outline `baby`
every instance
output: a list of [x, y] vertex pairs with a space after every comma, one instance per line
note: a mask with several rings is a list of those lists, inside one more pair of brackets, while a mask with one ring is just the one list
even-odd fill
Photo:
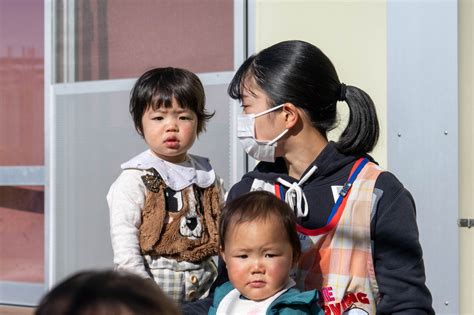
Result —
[[125, 315], [136, 314], [159, 315], [180, 315], [178, 307], [169, 299], [155, 283], [145, 280], [134, 274], [123, 271], [103, 270], [82, 270], [62, 281], [44, 295], [35, 311], [34, 315]]
[[156, 68], [146, 72], [136, 82], [131, 92], [130, 109], [136, 130], [144, 139], [149, 149], [121, 165], [122, 172], [112, 185], [107, 196], [110, 212], [111, 236], [116, 269], [131, 271], [145, 278], [153, 279], [173, 300], [179, 303], [193, 301], [205, 296], [217, 273], [213, 258], [218, 252], [218, 237], [217, 224], [224, 192], [221, 179], [216, 175], [208, 159], [188, 153], [199, 133], [205, 130], [205, 122], [213, 116], [205, 111], [205, 99], [203, 87], [198, 77], [192, 72], [177, 68]]
[[215, 290], [213, 305], [210, 310], [209, 314], [292, 314], [325, 314], [318, 305], [318, 295], [317, 290], [302, 292], [292, 287], [296, 284], [290, 277], [290, 272], [297, 262], [301, 251], [299, 238], [297, 234], [294, 214], [287, 204], [277, 198], [273, 194], [263, 191], [253, 191], [233, 200], [226, 205], [222, 211], [219, 228], [220, 246], [220, 253], [226, 264], [230, 282], [225, 283]]

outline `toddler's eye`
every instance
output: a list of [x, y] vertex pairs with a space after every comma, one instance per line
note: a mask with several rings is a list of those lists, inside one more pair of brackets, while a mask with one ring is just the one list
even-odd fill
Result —
[[238, 255], [237, 258], [244, 259], [248, 258], [248, 255]]
[[272, 258], [277, 256], [277, 255], [272, 253], [269, 253], [265, 254], [265, 257], [268, 258]]
[[153, 117], [152, 120], [155, 120], [160, 121], [164, 119], [164, 117], [160, 116], [155, 116], [157, 117]]
[[182, 120], [192, 120], [192, 117], [188, 116], [180, 116], [179, 119]]

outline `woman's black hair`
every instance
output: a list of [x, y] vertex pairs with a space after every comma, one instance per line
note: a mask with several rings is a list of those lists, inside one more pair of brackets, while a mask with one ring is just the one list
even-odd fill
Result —
[[337, 142], [338, 149], [346, 154], [361, 155], [371, 151], [377, 143], [379, 132], [379, 126], [374, 103], [366, 93], [357, 87], [342, 85], [331, 61], [320, 49], [309, 43], [297, 40], [279, 42], [250, 57], [241, 65], [229, 85], [228, 92], [233, 99], [241, 100], [248, 79], [254, 79], [257, 86], [267, 94], [271, 107], [288, 102], [304, 110], [309, 116], [313, 125], [323, 136], [327, 137], [327, 132], [337, 127], [337, 109], [336, 104], [338, 100], [343, 100], [348, 104], [350, 113], [348, 124]]

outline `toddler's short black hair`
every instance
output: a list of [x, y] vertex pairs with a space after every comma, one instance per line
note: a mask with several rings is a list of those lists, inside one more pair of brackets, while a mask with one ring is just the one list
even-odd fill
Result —
[[241, 223], [257, 220], [262, 220], [273, 219], [278, 221], [283, 226], [293, 250], [293, 258], [295, 261], [301, 256], [301, 247], [299, 238], [296, 229], [296, 218], [291, 208], [284, 202], [271, 193], [266, 191], [253, 191], [239, 197], [226, 204], [221, 213], [219, 225], [219, 243], [221, 250], [225, 250], [225, 238], [231, 227]]
[[94, 314], [111, 315], [143, 314], [154, 315], [173, 315], [180, 314], [179, 308], [160, 288], [154, 281], [144, 279], [135, 274], [122, 271], [106, 270], [85, 270], [72, 275], [58, 284], [43, 297], [36, 310], [34, 315], [90, 315]]
[[163, 106], [166, 108], [172, 107], [173, 97], [182, 108], [189, 109], [195, 112], [198, 120], [197, 132], [198, 136], [204, 130], [207, 121], [214, 116], [214, 113], [207, 113], [205, 109], [205, 95], [203, 86], [199, 78], [193, 73], [185, 69], [169, 67], [163, 68], [154, 68], [144, 73], [136, 82], [131, 91], [130, 104], [129, 109], [133, 119], [135, 127], [139, 134], [143, 135], [142, 117], [150, 106], [155, 110]]

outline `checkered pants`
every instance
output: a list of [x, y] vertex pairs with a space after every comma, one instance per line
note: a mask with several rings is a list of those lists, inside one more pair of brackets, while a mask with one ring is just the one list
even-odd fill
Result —
[[146, 255], [145, 256], [147, 270], [154, 280], [167, 295], [179, 304], [194, 301], [206, 297], [211, 286], [217, 275], [217, 269], [212, 257], [198, 264], [183, 261], [179, 262], [175, 260], [162, 257], [153, 260], [150, 256]]

